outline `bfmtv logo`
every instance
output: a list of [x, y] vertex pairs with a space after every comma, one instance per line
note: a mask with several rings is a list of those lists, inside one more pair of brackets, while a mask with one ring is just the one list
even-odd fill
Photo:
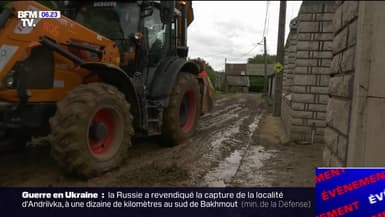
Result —
[[36, 24], [38, 23], [34, 22], [37, 18], [38, 20], [38, 11], [18, 11], [18, 18], [19, 18], [21, 23], [21, 27], [27, 27], [31, 28], [36, 26]]
[[18, 11], [18, 17], [20, 20], [21, 27], [26, 28], [31, 28], [36, 27], [38, 20], [39, 19], [58, 18], [60, 18], [60, 11], [43, 11], [31, 10], [27, 10], [25, 11]]

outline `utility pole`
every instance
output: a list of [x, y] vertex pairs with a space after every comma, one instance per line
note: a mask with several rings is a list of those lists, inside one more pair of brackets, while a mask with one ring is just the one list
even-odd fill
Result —
[[[281, 0], [280, 3], [279, 25], [278, 33], [277, 52], [277, 62], [283, 65], [284, 63], [284, 48], [285, 32], [286, 10], [286, 1]], [[282, 73], [284, 72], [278, 72], [280, 73], [275, 73], [275, 82], [274, 95], [273, 112], [273, 116], [277, 117], [281, 116], [281, 111], [282, 89]]]
[[224, 79], [225, 93], [227, 93], [228, 92], [228, 88], [227, 75], [226, 67], [227, 63], [227, 58], [225, 58], [225, 66], [224, 75]]
[[267, 78], [267, 51], [266, 38], [264, 35], [264, 95], [267, 96], [267, 83], [268, 85]]

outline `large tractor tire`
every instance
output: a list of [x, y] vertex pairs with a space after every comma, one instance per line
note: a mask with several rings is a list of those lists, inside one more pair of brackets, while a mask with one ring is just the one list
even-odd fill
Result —
[[171, 94], [169, 104], [164, 113], [163, 120], [163, 127], [162, 131], [163, 143], [168, 146], [174, 146], [179, 144], [186, 139], [190, 137], [195, 133], [198, 123], [200, 115], [200, 102], [201, 98], [199, 82], [196, 76], [190, 73], [184, 72], [179, 72], [176, 82]]
[[134, 132], [132, 121], [133, 118], [130, 112], [130, 104], [126, 101], [125, 96], [114, 87], [103, 83], [91, 83], [77, 87], [58, 103], [56, 114], [50, 119], [51, 131], [50, 140], [51, 146], [51, 154], [58, 164], [69, 172], [86, 178], [99, 175], [120, 165], [128, 153], [128, 149], [132, 144], [131, 139]]

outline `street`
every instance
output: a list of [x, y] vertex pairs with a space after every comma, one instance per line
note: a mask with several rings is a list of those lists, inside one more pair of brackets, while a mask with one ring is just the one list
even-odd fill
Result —
[[278, 122], [272, 117], [260, 94], [252, 94], [238, 93], [234, 94], [218, 94], [214, 111], [201, 117], [199, 129], [193, 138], [176, 147], [165, 147], [157, 143], [156, 137], [137, 140], [129, 152], [129, 157], [122, 166], [101, 176], [87, 180], [79, 179], [63, 172], [49, 155], [49, 147], [41, 146], [28, 146], [24, 151], [15, 153], [5, 153], [0, 155], [0, 186], [102, 186], [117, 187], [126, 186], [137, 187], [147, 186], [151, 187], [166, 186], [206, 186], [215, 187], [238, 186], [260, 187], [299, 186], [314, 186], [314, 169], [321, 161], [322, 145], [314, 144], [302, 145], [284, 142], [280, 138], [282, 129], [276, 126]]

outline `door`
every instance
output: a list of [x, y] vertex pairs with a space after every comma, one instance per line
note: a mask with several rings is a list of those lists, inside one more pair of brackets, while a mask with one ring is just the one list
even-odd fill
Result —
[[153, 7], [153, 11], [152, 15], [144, 18], [144, 31], [148, 46], [147, 49], [147, 56], [148, 60], [147, 65], [147, 69], [146, 84], [149, 85], [152, 80], [154, 76], [155, 71], [159, 65], [162, 59], [166, 54], [166, 26], [161, 22], [160, 15], [160, 11], [158, 7]]

